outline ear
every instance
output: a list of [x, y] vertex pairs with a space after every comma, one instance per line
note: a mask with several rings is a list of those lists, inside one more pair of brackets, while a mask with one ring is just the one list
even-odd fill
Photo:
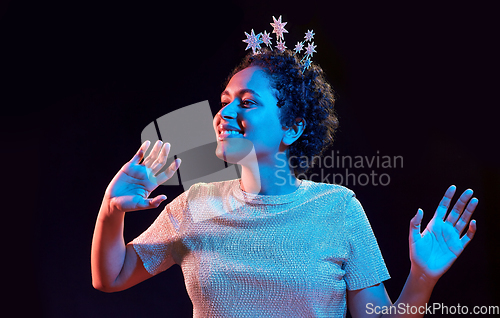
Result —
[[286, 130], [285, 134], [282, 140], [283, 144], [287, 146], [291, 145], [294, 142], [301, 136], [304, 131], [306, 127], [306, 121], [302, 118], [296, 118], [295, 120], [295, 124], [290, 127], [284, 127]]

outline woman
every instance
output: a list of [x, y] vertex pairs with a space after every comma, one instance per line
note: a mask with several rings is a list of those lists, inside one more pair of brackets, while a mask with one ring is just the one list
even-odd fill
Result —
[[[177, 264], [182, 268], [195, 317], [258, 317], [271, 316], [294, 317], [344, 317], [348, 307], [353, 317], [410, 316], [403, 308], [425, 306], [437, 281], [449, 268], [473, 237], [476, 230], [475, 221], [471, 222], [465, 235], [460, 237], [478, 203], [471, 190], [466, 190], [445, 219], [455, 189], [452, 185], [446, 192], [433, 217], [422, 234], [419, 227], [424, 213], [420, 208], [410, 223], [409, 237], [411, 268], [406, 284], [393, 308], [382, 282], [390, 277], [363, 209], [351, 190], [341, 186], [299, 180], [296, 175], [306, 170], [314, 158], [330, 145], [338, 123], [333, 110], [333, 91], [327, 83], [319, 66], [313, 65], [305, 70], [296, 56], [288, 50], [281, 53], [263, 49], [259, 54], [250, 54], [232, 73], [221, 97], [221, 108], [213, 120], [218, 143], [216, 153], [218, 157], [232, 163], [241, 163], [241, 179], [195, 185], [168, 204], [150, 228], [128, 244], [123, 241], [124, 212], [158, 207], [167, 196], [148, 197], [157, 186], [172, 177], [181, 162], [178, 158], [164, 172], [158, 173], [165, 165], [170, 147], [168, 143], [156, 142], [150, 155], [141, 162], [150, 142], [145, 142], [133, 158], [121, 168], [107, 188], [96, 224], [92, 247], [92, 274], [94, 287], [103, 291], [112, 292], [126, 289]], [[421, 317], [425, 313], [421, 310], [414, 317]]]

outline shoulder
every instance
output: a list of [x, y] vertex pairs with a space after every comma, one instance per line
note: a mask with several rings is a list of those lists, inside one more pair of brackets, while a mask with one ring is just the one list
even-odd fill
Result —
[[188, 213], [194, 223], [200, 222], [224, 214], [227, 209], [224, 207], [225, 198], [230, 195], [233, 188], [239, 184], [239, 179], [225, 181], [208, 183], [197, 183], [192, 185], [188, 190], [187, 199]]
[[188, 190], [186, 195], [186, 199], [187, 203], [190, 208], [199, 209], [206, 209], [207, 204], [212, 206], [217, 205], [221, 205], [224, 198], [230, 196], [234, 187], [238, 186], [239, 182], [239, 179], [235, 179], [231, 180], [225, 181], [206, 183], [201, 182], [192, 185]]
[[235, 184], [239, 182], [239, 179], [235, 179], [231, 180], [217, 182], [205, 183], [201, 182], [192, 185], [187, 192], [188, 200], [190, 199], [208, 196], [223, 196], [229, 192], [235, 185]]
[[363, 211], [361, 204], [357, 199], [354, 191], [344, 186], [336, 184], [332, 184], [308, 181], [307, 180], [303, 180], [313, 195], [312, 196], [314, 201], [323, 202], [323, 205], [329, 209], [328, 215], [341, 219], [348, 218], [352, 218], [354, 214], [358, 214]]
[[192, 185], [188, 189], [178, 196], [168, 204], [166, 205], [164, 210], [181, 209], [188, 208], [194, 206], [203, 205], [207, 202], [213, 201], [214, 198], [221, 198], [227, 194], [235, 184], [235, 182], [238, 182], [238, 178], [234, 180], [231, 180], [219, 182], [205, 183], [200, 182]]
[[355, 198], [355, 193], [350, 189], [344, 186], [336, 184], [332, 184], [317, 182], [306, 180], [302, 180], [302, 182], [305, 182], [305, 186], [308, 187], [308, 190], [311, 191], [319, 196], [323, 196], [328, 197], [331, 199], [350, 201], [350, 199]]

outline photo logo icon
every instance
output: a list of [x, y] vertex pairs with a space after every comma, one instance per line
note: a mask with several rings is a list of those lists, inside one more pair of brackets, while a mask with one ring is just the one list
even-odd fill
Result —
[[[228, 163], [218, 158], [215, 153], [217, 146], [217, 139], [213, 126], [213, 118], [209, 102], [205, 100], [170, 112], [154, 120], [145, 127], [141, 134], [141, 143], [150, 140], [153, 146], [155, 140], [171, 143], [171, 149], [165, 166], [160, 172], [164, 171], [177, 157], [182, 158], [182, 163], [176, 175], [161, 185], [182, 186], [185, 191], [196, 183], [202, 182], [206, 183], [224, 181], [240, 178], [241, 174], [241, 167], [237, 164]], [[151, 145], [144, 156], [148, 156], [153, 147]]]

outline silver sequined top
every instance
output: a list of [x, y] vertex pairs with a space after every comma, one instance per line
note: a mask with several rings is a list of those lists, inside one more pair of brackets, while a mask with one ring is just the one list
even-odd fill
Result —
[[168, 204], [153, 224], [143, 233], [131, 242], [148, 272], [155, 275], [175, 264], [181, 265], [187, 290], [193, 304], [194, 317], [346, 317], [346, 290], [356, 290], [371, 286], [390, 278], [375, 237], [362, 207], [352, 191], [341, 186], [303, 180], [299, 188], [292, 193], [284, 195], [254, 195], [241, 190], [239, 179], [221, 182], [196, 184]]

